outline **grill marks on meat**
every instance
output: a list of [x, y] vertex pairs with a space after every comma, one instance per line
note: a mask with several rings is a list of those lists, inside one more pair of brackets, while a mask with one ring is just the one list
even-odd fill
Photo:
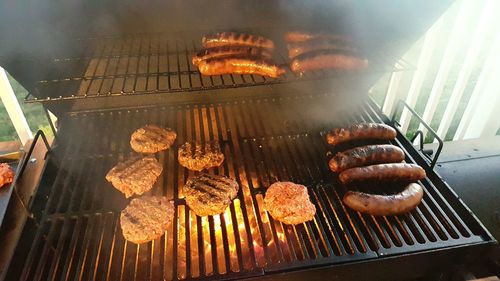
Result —
[[316, 212], [316, 209], [314, 205], [310, 200], [308, 192], [306, 187], [302, 185], [289, 182], [276, 182], [267, 189], [264, 200], [265, 209], [270, 213], [273, 218], [286, 224], [296, 225], [313, 219]]
[[106, 176], [106, 180], [112, 183], [113, 186], [124, 194], [128, 198], [135, 194], [140, 195], [152, 188], [158, 177], [161, 173], [163, 168], [159, 162], [152, 156], [147, 156], [145, 157], [134, 157], [125, 161], [120, 162], [109, 171]]
[[394, 215], [406, 213], [416, 208], [416, 207], [422, 200], [424, 193], [423, 189], [418, 183], [411, 183], [401, 192], [391, 195], [376, 195], [353, 191], [349, 191], [344, 195], [343, 200], [344, 204], [356, 211], [373, 215], [378, 215], [382, 216], [387, 215]]
[[399, 162], [403, 161], [405, 157], [404, 152], [399, 147], [392, 145], [366, 145], [368, 146], [363, 146], [337, 153], [329, 162], [330, 169], [334, 172], [341, 172], [344, 170], [356, 167], [377, 164]]
[[262, 48], [266, 48], [271, 50], [274, 49], [274, 44], [271, 40], [261, 36], [253, 35], [245, 33], [231, 32], [219, 32], [213, 34], [207, 35], [202, 38], [202, 46], [205, 48], [215, 47], [227, 45], [237, 45], [250, 46]]
[[224, 155], [221, 151], [220, 146], [218, 141], [210, 141], [205, 143], [193, 142], [188, 142], [184, 144], [179, 148], [178, 153], [178, 160], [180, 164], [190, 170], [199, 171], [211, 168], [220, 166], [224, 160]]
[[393, 163], [389, 164], [380, 164], [363, 167], [351, 168], [340, 173], [339, 178], [344, 185], [352, 182], [371, 181], [394, 182], [402, 181], [403, 182], [415, 182], [422, 179], [426, 176], [425, 170], [419, 166], [414, 164], [398, 163]]
[[238, 183], [234, 180], [223, 176], [202, 173], [194, 177], [189, 178], [183, 188], [186, 202], [189, 207], [199, 216], [206, 216], [219, 214], [224, 212], [225, 210], [231, 203], [238, 193], [239, 187]]
[[172, 146], [175, 140], [177, 135], [172, 129], [168, 128], [162, 128], [155, 125], [147, 125], [140, 128], [133, 132], [131, 136], [130, 144], [133, 150], [140, 153], [155, 153], [160, 151], [165, 150]]
[[147, 242], [158, 238], [162, 236], [172, 222], [174, 215], [174, 204], [165, 197], [159, 196], [143, 196], [139, 198], [132, 199], [128, 206], [121, 212], [120, 219], [120, 223], [123, 235], [125, 239], [134, 243], [139, 244]]
[[290, 43], [287, 45], [289, 58], [293, 59], [294, 58], [305, 53], [318, 50], [327, 50], [331, 49], [332, 50], [349, 51], [354, 53], [356, 51], [354, 47], [344, 40], [319, 38], [314, 40], [309, 41], [295, 42]]
[[305, 53], [295, 57], [291, 62], [290, 67], [294, 73], [303, 73], [308, 71], [324, 69], [351, 70], [358, 70], [366, 68], [369, 65], [367, 60], [358, 56], [355, 52], [345, 50], [331, 49], [326, 50], [317, 50]]
[[13, 182], [14, 176], [15, 176], [14, 172], [8, 164], [4, 163], [0, 163], [0, 188], [3, 186]]
[[198, 67], [201, 74], [206, 75], [240, 74], [253, 74], [272, 77], [275, 78], [283, 74], [285, 70], [276, 64], [272, 60], [264, 58], [261, 56], [251, 56], [244, 54], [236, 54], [227, 56], [211, 58], [206, 60], [203, 60], [198, 63]]
[[358, 123], [350, 126], [346, 128], [336, 128], [326, 135], [327, 143], [334, 146], [342, 143], [357, 140], [393, 140], [397, 135], [396, 130], [389, 126], [384, 124], [372, 123]]
[[197, 66], [201, 61], [205, 60], [219, 57], [223, 57], [231, 55], [243, 55], [251, 57], [259, 56], [263, 58], [267, 58], [267, 59], [271, 58], [272, 54], [270, 50], [262, 48], [247, 46], [229, 45], [227, 46], [222, 46], [203, 49], [194, 55], [192, 57], [192, 63]]

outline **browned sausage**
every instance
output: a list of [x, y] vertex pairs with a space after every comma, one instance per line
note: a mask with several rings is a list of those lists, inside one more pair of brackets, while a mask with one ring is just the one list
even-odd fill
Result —
[[351, 41], [352, 40], [348, 37], [344, 36], [335, 34], [322, 31], [318, 32], [295, 31], [290, 31], [292, 32], [287, 32], [284, 37], [285, 42], [303, 42], [316, 39], [330, 39], [347, 41]]
[[202, 38], [202, 47], [207, 48], [228, 45], [237, 45], [252, 46], [261, 48], [274, 49], [274, 44], [271, 40], [261, 36], [253, 35], [244, 33], [232, 32], [221, 32], [207, 35]]
[[384, 124], [374, 123], [361, 123], [357, 124], [354, 124], [344, 128], [336, 128], [326, 135], [327, 143], [334, 146], [342, 143], [357, 140], [391, 140], [395, 138], [397, 134], [396, 130], [389, 126]]
[[381, 216], [403, 214], [415, 209], [417, 205], [421, 202], [424, 192], [422, 187], [416, 183], [410, 183], [402, 192], [391, 195], [376, 195], [353, 191], [349, 191], [344, 195], [343, 200], [344, 204], [356, 211], [373, 215]]
[[414, 164], [398, 163], [392, 163], [390, 164], [380, 164], [363, 167], [359, 167], [348, 169], [340, 173], [339, 178], [341, 182], [345, 184], [353, 182], [366, 181], [373, 181], [396, 182], [398, 181], [413, 182], [423, 179], [426, 175], [425, 170], [419, 166]]
[[334, 172], [341, 172], [344, 170], [357, 167], [376, 164], [400, 162], [404, 160], [405, 156], [403, 150], [396, 146], [392, 145], [367, 145], [340, 152], [337, 153], [329, 162], [330, 169]]
[[233, 55], [229, 56], [220, 57], [204, 60], [199, 62], [198, 67], [201, 74], [206, 75], [238, 74], [254, 74], [276, 78], [284, 73], [284, 69], [277, 65], [271, 60], [253, 56], [241, 55]]
[[312, 40], [301, 42], [295, 42], [287, 44], [288, 50], [288, 54], [291, 59], [301, 54], [313, 51], [320, 50], [326, 50], [331, 49], [336, 50], [355, 51], [355, 48], [346, 42], [347, 41], [332, 39], [326, 39], [320, 38]]
[[197, 53], [192, 56], [192, 61], [193, 65], [197, 65], [200, 61], [212, 58], [230, 55], [240, 54], [244, 55], [253, 56], [261, 56], [264, 58], [271, 58], [272, 54], [268, 49], [259, 48], [247, 46], [230, 45], [226, 46], [217, 47], [202, 49]]
[[324, 69], [353, 70], [358, 70], [366, 68], [369, 65], [367, 60], [358, 56], [355, 52], [342, 50], [317, 50], [305, 53], [304, 53], [294, 58], [291, 62], [290, 67], [293, 72], [298, 73], [303, 73], [308, 71]]

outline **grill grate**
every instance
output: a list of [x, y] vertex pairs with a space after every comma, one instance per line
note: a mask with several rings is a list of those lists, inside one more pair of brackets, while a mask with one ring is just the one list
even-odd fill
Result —
[[[73, 113], [62, 119], [58, 146], [54, 149], [33, 205], [39, 221], [35, 236], [22, 239], [20, 243], [30, 249], [28, 254], [18, 249], [15, 258], [20, 264], [10, 269], [7, 280], [180, 280], [189, 278], [234, 279], [316, 266], [337, 264], [482, 242], [487, 235], [481, 226], [436, 175], [427, 168], [428, 178], [422, 181], [425, 191], [423, 202], [411, 213], [397, 216], [375, 217], [354, 212], [343, 205], [341, 199], [346, 190], [329, 170], [327, 164], [327, 148], [322, 133], [333, 126], [362, 121], [384, 122], [384, 118], [371, 102], [337, 111], [332, 109], [330, 96], [306, 96], [298, 98], [251, 99], [215, 104], [193, 104], [107, 111]], [[147, 122], [173, 128], [178, 134], [177, 146], [189, 140], [220, 140], [226, 157], [224, 164], [211, 172], [226, 175], [237, 180], [241, 188], [237, 197], [223, 215], [201, 218], [194, 215], [183, 201], [182, 186], [192, 173], [177, 164], [175, 147], [157, 155], [164, 167], [164, 171], [151, 193], [175, 200], [176, 209], [174, 222], [163, 237], [146, 244], [136, 245], [123, 240], [119, 224], [119, 214], [128, 201], [105, 180], [104, 176], [110, 167], [131, 153], [128, 142], [131, 131]], [[288, 180], [306, 185], [318, 210], [314, 220], [297, 226], [287, 226], [273, 220], [263, 208], [263, 195], [267, 186], [278, 180]], [[401, 134], [393, 143], [407, 151], [407, 161], [422, 164], [424, 160]], [[309, 109], [302, 108], [306, 101]]]
[[[43, 75], [44, 79], [36, 83], [37, 94], [27, 96], [26, 102], [61, 100], [68, 100], [112, 96], [122, 96], [148, 94], [160, 94], [184, 92], [200, 92], [211, 90], [257, 86], [280, 84], [292, 82], [323, 79], [344, 75], [346, 71], [316, 71], [302, 76], [293, 74], [288, 67], [288, 60], [283, 49], [278, 49], [275, 58], [276, 62], [287, 68], [287, 74], [280, 78], [275, 79], [256, 75], [234, 75], [202, 76], [195, 66], [191, 65], [191, 54], [200, 49], [201, 33], [195, 35], [183, 33], [181, 37], [174, 37], [169, 34], [161, 34], [153, 35], [149, 34], [120, 37], [94, 38], [76, 41], [75, 45], [70, 48], [80, 55], [60, 58], [52, 58], [46, 67], [50, 71]], [[371, 63], [369, 71], [375, 73], [393, 71], [400, 71], [413, 68], [410, 64], [402, 59], [395, 61], [386, 53], [367, 54]], [[185, 38], [184, 40], [171, 38]]]

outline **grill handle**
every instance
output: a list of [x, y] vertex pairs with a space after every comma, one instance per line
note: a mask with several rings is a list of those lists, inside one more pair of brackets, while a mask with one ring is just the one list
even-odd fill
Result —
[[400, 110], [402, 111], [406, 107], [412, 115], [418, 119], [419, 121], [438, 142], [438, 147], [436, 152], [433, 157], [431, 157], [433, 153], [433, 149], [424, 149], [424, 134], [421, 130], [417, 130], [410, 140], [413, 143], [416, 139], [416, 138], [420, 136], [419, 141], [419, 151], [427, 158], [430, 163], [429, 165], [431, 169], [433, 169], [438, 159], [443, 147], [443, 141], [438, 135], [421, 117], [417, 112], [413, 109], [404, 101], [400, 99], [397, 104], [392, 116], [392, 120], [391, 121], [393, 125], [401, 126], [397, 120], [396, 121], [396, 116]]

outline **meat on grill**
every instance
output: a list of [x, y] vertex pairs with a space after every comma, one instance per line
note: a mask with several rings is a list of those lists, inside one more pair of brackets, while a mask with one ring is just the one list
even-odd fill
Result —
[[261, 48], [274, 49], [274, 45], [273, 41], [267, 38], [261, 36], [244, 33], [234, 32], [220, 32], [216, 33], [207, 35], [202, 38], [202, 46], [205, 48], [215, 47], [229, 45], [235, 45], [252, 46]]
[[402, 192], [391, 195], [376, 195], [353, 191], [349, 191], [343, 196], [343, 201], [347, 206], [356, 211], [373, 215], [385, 216], [386, 215], [394, 215], [406, 213], [416, 208], [416, 207], [422, 200], [424, 192], [422, 187], [416, 183], [410, 183]]
[[206, 75], [240, 74], [253, 74], [275, 78], [283, 74], [285, 70], [276, 64], [272, 60], [264, 58], [261, 56], [251, 56], [244, 54], [238, 54], [232, 55], [212, 58], [205, 60], [203, 60], [198, 63], [198, 67], [201, 74]]
[[396, 146], [392, 145], [367, 145], [347, 150], [342, 152], [338, 152], [329, 162], [330, 169], [334, 172], [341, 172], [344, 170], [357, 167], [376, 164], [400, 162], [404, 160], [405, 156], [403, 150]]
[[140, 195], [151, 189], [162, 171], [162, 166], [156, 159], [156, 158], [150, 155], [151, 156], [139, 157], [133, 157], [125, 161], [120, 162], [107, 173], [106, 178], [117, 189], [123, 193], [128, 198], [134, 195]]
[[307, 188], [308, 187], [290, 182], [277, 182], [268, 187], [266, 192], [264, 201], [265, 209], [270, 213], [273, 218], [286, 224], [296, 225], [313, 219], [316, 212], [316, 209], [314, 205], [310, 200]]
[[140, 153], [155, 153], [160, 151], [165, 150], [172, 146], [175, 140], [177, 135], [172, 129], [168, 128], [162, 128], [155, 125], [147, 125], [140, 128], [133, 132], [131, 136], [130, 144], [133, 150]]
[[321, 49], [301, 54], [292, 60], [290, 65], [291, 69], [294, 73], [303, 73], [308, 71], [329, 69], [346, 70], [360, 70], [366, 68], [368, 65], [368, 61], [360, 56], [355, 52], [351, 51], [330, 49], [326, 50]]
[[223, 163], [224, 159], [224, 155], [221, 151], [220, 146], [218, 141], [210, 141], [205, 143], [193, 142], [188, 142], [184, 144], [179, 148], [178, 153], [178, 160], [180, 164], [190, 170], [199, 171], [210, 168], [219, 166]]
[[351, 41], [351, 39], [350, 38], [345, 36], [332, 33], [323, 31], [318, 32], [296, 31], [290, 31], [292, 32], [287, 32], [284, 37], [285, 42], [302, 42], [309, 41], [317, 39], [330, 40], [334, 40]]
[[289, 58], [294, 58], [302, 54], [313, 51], [320, 50], [337, 50], [350, 51], [354, 52], [355, 48], [350, 44], [344, 40], [319, 38], [314, 40], [299, 42], [292, 42], [287, 45]]
[[228, 46], [213, 47], [200, 50], [200, 51], [192, 56], [192, 63], [197, 66], [201, 61], [213, 58], [239, 54], [249, 56], [259, 56], [263, 58], [271, 58], [272, 54], [269, 49], [260, 48], [248, 46], [232, 45], [226, 45]]
[[384, 124], [374, 123], [360, 123], [351, 125], [345, 128], [336, 128], [326, 135], [327, 143], [334, 146], [342, 143], [351, 141], [360, 140], [391, 140], [395, 138], [397, 134], [395, 129], [389, 126]]
[[183, 194], [184, 192], [186, 202], [190, 209], [199, 216], [206, 216], [219, 214], [224, 212], [225, 210], [231, 203], [238, 193], [239, 187], [238, 183], [234, 180], [224, 176], [207, 174], [208, 173], [200, 173], [199, 175], [189, 178], [183, 188]]
[[340, 181], [344, 184], [355, 182], [380, 181], [385, 182], [415, 182], [422, 179], [426, 176], [425, 170], [416, 164], [398, 163], [393, 163], [389, 164], [380, 164], [363, 167], [359, 167], [348, 169], [340, 173], [339, 177]]
[[12, 183], [13, 180], [15, 175], [13, 171], [9, 165], [5, 163], [0, 163], [0, 187], [1, 187], [10, 183]]
[[165, 232], [173, 220], [175, 208], [172, 201], [168, 201], [166, 197], [160, 196], [143, 196], [138, 198], [132, 199], [128, 206], [121, 212], [120, 219], [120, 223], [123, 235], [126, 240], [138, 244], [144, 243], [161, 237]]

